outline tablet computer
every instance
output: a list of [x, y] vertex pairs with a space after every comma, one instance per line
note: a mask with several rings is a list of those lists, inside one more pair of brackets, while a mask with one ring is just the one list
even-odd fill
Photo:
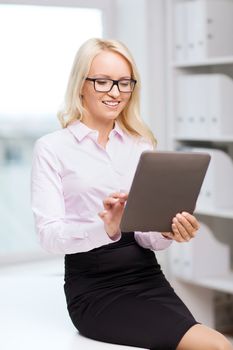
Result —
[[121, 232], [141, 231], [145, 232], [152, 231], [166, 232], [171, 231], [172, 218], [179, 212], [186, 211], [192, 214], [194, 211], [196, 203], [210, 160], [210, 155], [206, 153], [192, 152], [168, 152], [146, 151], [141, 154], [129, 193], [123, 214], [120, 226]]

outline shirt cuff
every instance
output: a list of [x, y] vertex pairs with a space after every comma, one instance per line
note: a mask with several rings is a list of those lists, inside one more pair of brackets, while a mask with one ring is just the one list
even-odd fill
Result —
[[86, 239], [89, 243], [90, 247], [97, 247], [108, 244], [118, 241], [121, 237], [121, 232], [117, 235], [111, 238], [110, 238], [105, 230], [103, 221], [100, 218], [96, 219], [96, 217], [94, 222], [93, 222], [77, 224], [72, 224], [72, 226], [70, 229], [70, 236], [74, 238], [79, 238]]
[[142, 232], [136, 231], [135, 234], [135, 238], [136, 240], [142, 247], [154, 250], [162, 250], [167, 248], [172, 242], [172, 240], [170, 239], [166, 239], [165, 236], [164, 238], [160, 232]]

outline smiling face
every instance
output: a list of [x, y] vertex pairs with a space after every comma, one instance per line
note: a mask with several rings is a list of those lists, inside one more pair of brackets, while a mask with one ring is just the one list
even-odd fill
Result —
[[[110, 92], [98, 92], [94, 90], [94, 81], [85, 81], [82, 91], [82, 102], [86, 112], [83, 117], [83, 121], [85, 121], [92, 124], [98, 122], [107, 122], [112, 123], [120, 114], [127, 104], [131, 96], [131, 93], [125, 93], [119, 92], [117, 85], [114, 85]], [[127, 60], [119, 54], [111, 51], [101, 51], [93, 60], [88, 75], [89, 78], [101, 78], [117, 80], [124, 79], [131, 79], [131, 67]]]

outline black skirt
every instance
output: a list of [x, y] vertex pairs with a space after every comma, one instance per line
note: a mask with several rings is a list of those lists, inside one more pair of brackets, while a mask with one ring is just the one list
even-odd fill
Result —
[[87, 252], [65, 255], [65, 292], [69, 314], [74, 325], [82, 335], [100, 341], [155, 350], [175, 350], [179, 342], [188, 329], [198, 323], [184, 304], [176, 294], [164, 275], [156, 259], [154, 252], [139, 246], [134, 238], [134, 232], [122, 234], [122, 238], [117, 242], [97, 248]]

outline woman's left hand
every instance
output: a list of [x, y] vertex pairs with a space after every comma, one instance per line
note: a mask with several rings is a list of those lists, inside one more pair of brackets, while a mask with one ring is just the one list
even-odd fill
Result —
[[182, 214], [179, 213], [173, 218], [172, 223], [172, 232], [161, 232], [164, 237], [172, 239], [178, 242], [186, 242], [188, 241], [195, 236], [199, 228], [199, 224], [197, 220], [194, 216], [189, 213], [185, 212], [180, 213]]

